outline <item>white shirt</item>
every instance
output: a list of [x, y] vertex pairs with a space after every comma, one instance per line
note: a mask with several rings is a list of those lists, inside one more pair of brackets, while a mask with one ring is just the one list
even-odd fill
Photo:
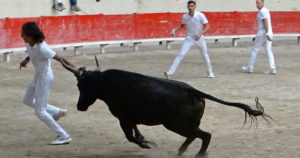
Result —
[[271, 21], [270, 12], [267, 8], [263, 7], [263, 8], [259, 10], [257, 17], [258, 25], [258, 34], [265, 34], [266, 32], [265, 28], [264, 27], [263, 19], [267, 19], [268, 27], [268, 32], [269, 34], [273, 34], [272, 30], [272, 26]]
[[26, 43], [27, 52], [32, 63], [35, 69], [37, 74], [47, 75], [48, 74], [53, 75], [52, 73], [51, 64], [51, 60], [56, 54], [48, 45], [44, 40], [42, 43], [36, 43], [32, 48], [29, 43]]
[[195, 10], [193, 18], [188, 14], [190, 13], [187, 13], [183, 15], [182, 24], [186, 24], [187, 26], [187, 38], [191, 38], [193, 39], [202, 32], [202, 28], [203, 24], [207, 24], [208, 22], [207, 18], [206, 17], [203, 13], [196, 11]]

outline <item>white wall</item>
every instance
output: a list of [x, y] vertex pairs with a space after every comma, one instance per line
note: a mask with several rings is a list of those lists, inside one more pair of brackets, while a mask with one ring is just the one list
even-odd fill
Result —
[[[143, 13], [171, 12], [186, 12], [186, 4], [187, 0], [100, 0], [100, 2], [96, 2], [96, 0], [78, 0], [78, 4], [83, 11], [76, 14], [120, 14]], [[70, 12], [70, 7], [69, 0], [62, 0], [67, 8], [62, 12], [57, 12], [52, 9], [53, 0], [0, 0], [0, 18], [9, 17], [29, 17], [50, 16], [71, 15], [76, 13]], [[205, 11], [256, 11], [255, 0], [196, 0], [198, 5], [198, 10]], [[265, 6], [272, 11], [300, 11], [300, 0], [265, 0]]]

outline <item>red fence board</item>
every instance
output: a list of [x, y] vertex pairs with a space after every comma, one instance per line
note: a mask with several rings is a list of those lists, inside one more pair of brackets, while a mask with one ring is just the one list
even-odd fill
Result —
[[[21, 37], [21, 26], [26, 22], [31, 21], [35, 21], [39, 23], [39, 26], [45, 34], [46, 40], [49, 44], [60, 44], [86, 42], [101, 41], [128, 40], [158, 38], [170, 37], [171, 30], [181, 24], [182, 17], [184, 13], [150, 13], [148, 14], [136, 14], [114, 15], [79, 15], [47, 17], [27, 18], [10, 18], [0, 19], [0, 49], [22, 47], [25, 45], [23, 40]], [[204, 12], [210, 24], [211, 28], [207, 35], [210, 36], [235, 35], [244, 35], [255, 34], [257, 30], [257, 22], [256, 20], [257, 12]], [[296, 12], [271, 12], [273, 32], [277, 34], [284, 33], [300, 33], [300, 11]], [[182, 30], [176, 32], [176, 37], [184, 37], [186, 33], [186, 27]]]
[[78, 31], [76, 26], [77, 26], [76, 16], [61, 16], [59, 17], [41, 17], [40, 19], [41, 27], [46, 37], [46, 41], [50, 44], [56, 44], [73, 43], [78, 41], [77, 38]]
[[7, 47], [6, 44], [7, 35], [6, 32], [6, 24], [5, 19], [0, 19], [0, 50], [1, 48], [5, 48]]
[[37, 18], [7, 18], [5, 19], [6, 25], [6, 48], [10, 48], [23, 47], [25, 46], [25, 44], [21, 36], [21, 28], [23, 24], [27, 22], [32, 21], [38, 22], [39, 19]]
[[168, 17], [168, 13], [162, 14], [158, 13], [154, 13], [152, 14], [135, 14], [136, 16], [136, 21], [135, 25], [136, 29], [136, 37], [137, 39], [154, 38], [159, 38], [166, 37], [170, 36], [170, 27], [168, 23], [169, 22]]
[[130, 40], [135, 38], [135, 19], [134, 14], [129, 14], [131, 15], [107, 15], [103, 16], [104, 28], [104, 36], [103, 40], [109, 41], [116, 40]]
[[91, 42], [95, 41], [99, 41], [104, 40], [105, 30], [106, 30], [105, 25], [105, 23], [103, 19], [103, 15], [85, 15], [81, 16], [76, 16], [76, 21], [77, 39], [75, 40], [82, 41]]

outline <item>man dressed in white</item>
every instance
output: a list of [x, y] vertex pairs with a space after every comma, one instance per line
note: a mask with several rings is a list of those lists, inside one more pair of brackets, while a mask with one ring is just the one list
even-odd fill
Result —
[[246, 66], [242, 67], [242, 70], [249, 73], [252, 73], [254, 69], [254, 65], [256, 58], [258, 52], [262, 46], [264, 46], [269, 62], [269, 69], [266, 73], [274, 75], [277, 73], [276, 70], [273, 52], [271, 51], [273, 35], [271, 21], [270, 13], [268, 9], [264, 7], [264, 0], [256, 0], [256, 5], [259, 10], [257, 17], [258, 26], [258, 30], [253, 48], [248, 66]]
[[[196, 6], [196, 2], [191, 0], [187, 2], [187, 7], [189, 12], [183, 15], [182, 23], [179, 26], [172, 30], [171, 35], [174, 36], [176, 31], [180, 30], [181, 29], [186, 25], [187, 25], [187, 34], [185, 40], [183, 44], [180, 52], [175, 59], [168, 72], [164, 72], [165, 77], [168, 79], [170, 75], [174, 74], [181, 61], [193, 45], [195, 45], [201, 49], [202, 57], [204, 58], [207, 68], [207, 73], [209, 78], [214, 78], [214, 76], [211, 65], [209, 55], [208, 55], [206, 43], [204, 35], [210, 28], [208, 21], [204, 14], [195, 10]], [[204, 24], [204, 29], [202, 28], [203, 26]]]

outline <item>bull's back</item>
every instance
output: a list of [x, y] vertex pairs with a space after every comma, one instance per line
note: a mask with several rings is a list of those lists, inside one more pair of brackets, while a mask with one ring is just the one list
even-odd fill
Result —
[[109, 70], [104, 73], [106, 78], [107, 87], [110, 87], [107, 95], [111, 97], [110, 101], [106, 102], [109, 106], [113, 106], [111, 109], [112, 113], [117, 112], [113, 115], [125, 115], [138, 124], [155, 125], [164, 123], [164, 121], [177, 117], [182, 114], [201, 107], [199, 107], [199, 98], [195, 98], [195, 96], [189, 92], [194, 88], [184, 83], [176, 81], [172, 81], [148, 76], [143, 75], [136, 73], [124, 71], [116, 70]]

